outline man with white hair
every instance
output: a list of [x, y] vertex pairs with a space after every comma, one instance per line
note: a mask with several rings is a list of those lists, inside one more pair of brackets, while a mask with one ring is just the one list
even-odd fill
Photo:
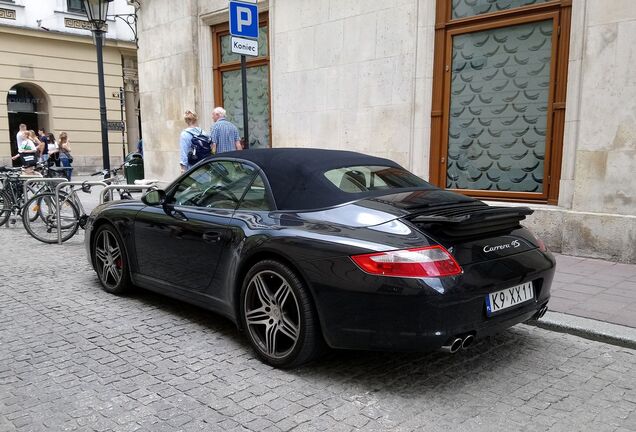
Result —
[[225, 118], [226, 114], [226, 110], [221, 107], [216, 107], [213, 111], [212, 117], [215, 122], [210, 131], [210, 136], [212, 140], [212, 153], [215, 154], [237, 150], [242, 150], [238, 128]]

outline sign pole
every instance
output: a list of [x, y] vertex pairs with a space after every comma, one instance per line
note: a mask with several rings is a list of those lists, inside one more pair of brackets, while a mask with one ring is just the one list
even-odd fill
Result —
[[244, 150], [250, 147], [249, 132], [248, 102], [247, 85], [246, 55], [254, 56], [258, 56], [258, 36], [259, 30], [258, 7], [255, 0], [247, 1], [229, 0], [229, 17], [231, 40], [231, 52], [241, 55], [241, 74], [242, 96], [244, 145]]
[[[124, 97], [124, 88], [120, 86], [119, 90], [120, 110], [120, 114], [121, 124], [124, 125], [124, 106], [125, 102]], [[125, 131], [125, 127], [121, 127], [122, 139], [122, 143], [123, 161], [125, 161], [126, 155], [126, 148]]]
[[244, 149], [249, 148], [249, 136], [248, 113], [247, 85], [247, 81], [246, 60], [245, 55], [241, 55], [241, 70], [242, 92], [243, 117], [244, 139]]

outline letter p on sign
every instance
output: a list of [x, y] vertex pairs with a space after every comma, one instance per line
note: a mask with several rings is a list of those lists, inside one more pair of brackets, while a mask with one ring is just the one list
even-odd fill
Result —
[[249, 27], [252, 22], [251, 10], [249, 8], [238, 6], [237, 9], [238, 18], [237, 21], [237, 28], [239, 32], [242, 32], [244, 26]]
[[230, 30], [231, 35], [247, 38], [258, 39], [258, 8], [256, 4], [237, 1], [230, 1], [229, 6]]

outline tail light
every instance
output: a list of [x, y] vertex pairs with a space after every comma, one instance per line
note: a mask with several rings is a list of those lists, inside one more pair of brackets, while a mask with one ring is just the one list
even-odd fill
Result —
[[446, 249], [439, 245], [437, 246], [416, 248], [351, 256], [352, 259], [360, 269], [369, 274], [394, 277], [407, 277], [411, 278], [438, 277], [450, 276], [459, 274], [463, 271], [459, 265]]
[[540, 251], [545, 252], [549, 251], [543, 240], [536, 235], [535, 233], [531, 232], [531, 234], [533, 237]]
[[539, 248], [542, 252], [546, 252], [548, 250], [547, 247], [544, 242], [540, 238], [536, 237], [538, 246]]

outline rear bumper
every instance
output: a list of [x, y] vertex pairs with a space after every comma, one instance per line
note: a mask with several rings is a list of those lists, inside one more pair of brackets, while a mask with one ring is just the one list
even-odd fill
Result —
[[[370, 276], [362, 272], [346, 257], [335, 261], [315, 263], [305, 271], [316, 301], [324, 337], [328, 344], [334, 348], [402, 351], [426, 351], [438, 349], [450, 339], [459, 335], [473, 334], [477, 339], [496, 333], [531, 318], [549, 301], [551, 285], [555, 269], [555, 261], [551, 254], [532, 250], [526, 252], [464, 267], [463, 275], [438, 279], [407, 279]], [[534, 299], [491, 317], [486, 316], [486, 294], [524, 283], [533, 281], [535, 293]]]

